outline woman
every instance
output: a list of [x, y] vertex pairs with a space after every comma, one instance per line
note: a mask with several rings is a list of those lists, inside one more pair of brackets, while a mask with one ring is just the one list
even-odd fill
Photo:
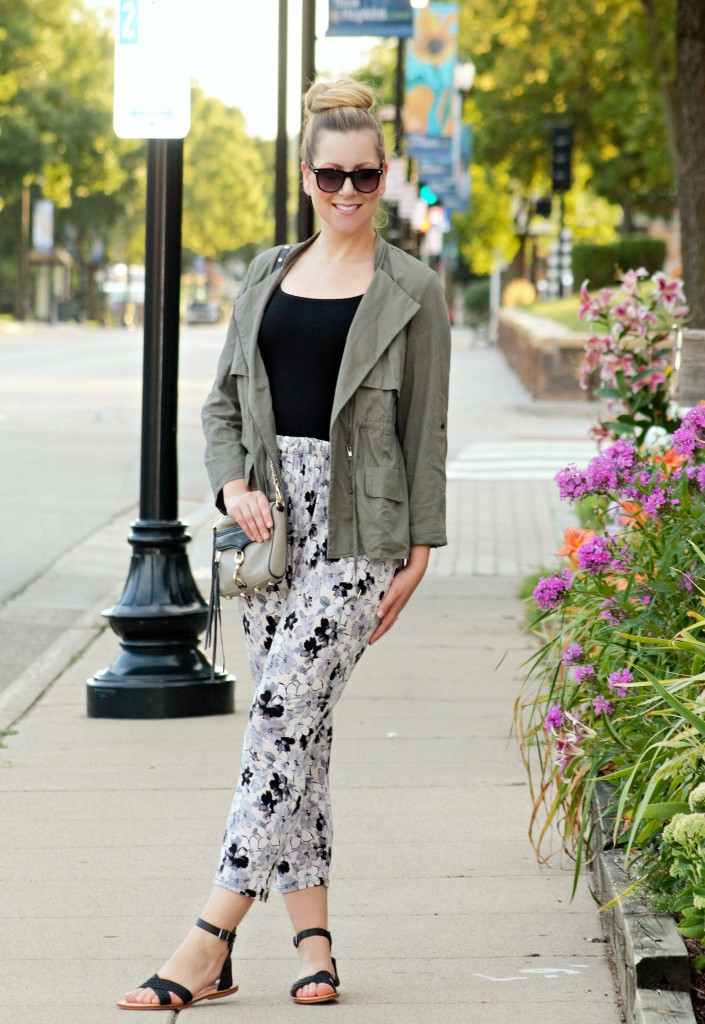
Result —
[[267, 592], [240, 601], [256, 690], [245, 737], [242, 770], [227, 826], [214, 887], [196, 926], [161, 970], [117, 1005], [127, 1009], [168, 1009], [234, 993], [229, 959], [235, 931], [256, 898], [265, 901], [272, 886], [283, 894], [300, 959], [300, 976], [289, 993], [297, 1003], [325, 1002], [337, 998], [339, 983], [328, 930], [328, 873], [332, 838], [327, 777], [330, 752], [332, 709], [363, 650], [390, 629], [425, 573], [431, 547], [445, 544], [445, 468], [449, 341], [448, 315], [437, 274], [379, 238], [373, 227], [387, 172], [381, 125], [371, 112], [372, 92], [353, 80], [315, 84], [307, 93], [301, 168], [304, 188], [321, 222], [320, 234], [286, 252], [272, 249], [253, 260], [238, 296], [214, 387], [204, 407], [206, 463], [219, 508], [232, 516], [255, 542], [269, 538], [275, 473], [287, 497], [288, 563], [286, 578]]

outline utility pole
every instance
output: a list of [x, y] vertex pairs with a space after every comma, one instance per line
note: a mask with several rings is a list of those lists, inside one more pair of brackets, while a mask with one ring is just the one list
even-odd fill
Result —
[[[315, 36], [316, 4], [315, 0], [303, 0], [302, 35], [301, 96], [315, 79]], [[314, 214], [312, 204], [301, 188], [299, 194], [298, 229], [298, 241], [304, 241], [313, 234], [314, 226]]]
[[31, 198], [29, 185], [24, 184], [21, 192], [20, 205], [20, 231], [19, 272], [16, 295], [15, 314], [17, 320], [25, 320], [28, 314], [30, 281], [29, 264]]

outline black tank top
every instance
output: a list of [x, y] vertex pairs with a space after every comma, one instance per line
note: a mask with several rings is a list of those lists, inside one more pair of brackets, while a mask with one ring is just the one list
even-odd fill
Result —
[[259, 347], [267, 373], [272, 397], [277, 434], [329, 440], [331, 415], [335, 390], [348, 332], [362, 296], [339, 299], [319, 299], [290, 295], [277, 287], [265, 310], [259, 334]]

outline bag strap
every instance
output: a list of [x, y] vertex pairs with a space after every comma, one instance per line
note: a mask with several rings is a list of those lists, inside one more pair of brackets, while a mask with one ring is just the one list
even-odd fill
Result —
[[272, 273], [278, 270], [282, 265], [289, 251], [291, 250], [292, 246], [291, 244], [286, 244], [281, 247], [271, 271]]
[[208, 615], [204, 643], [207, 650], [211, 645], [212, 638], [211, 669], [211, 682], [215, 682], [215, 660], [217, 655], [218, 637], [220, 631], [220, 636], [223, 668], [225, 664], [225, 654], [222, 636], [222, 620], [219, 581], [218, 553], [216, 546], [216, 526], [212, 528], [213, 540], [211, 566], [211, 588], [209, 599]]

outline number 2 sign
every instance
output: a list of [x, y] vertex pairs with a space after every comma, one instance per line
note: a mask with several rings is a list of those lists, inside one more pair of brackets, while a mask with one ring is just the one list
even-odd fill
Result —
[[120, 0], [119, 7], [119, 28], [118, 37], [121, 44], [138, 43], [138, 0]]

